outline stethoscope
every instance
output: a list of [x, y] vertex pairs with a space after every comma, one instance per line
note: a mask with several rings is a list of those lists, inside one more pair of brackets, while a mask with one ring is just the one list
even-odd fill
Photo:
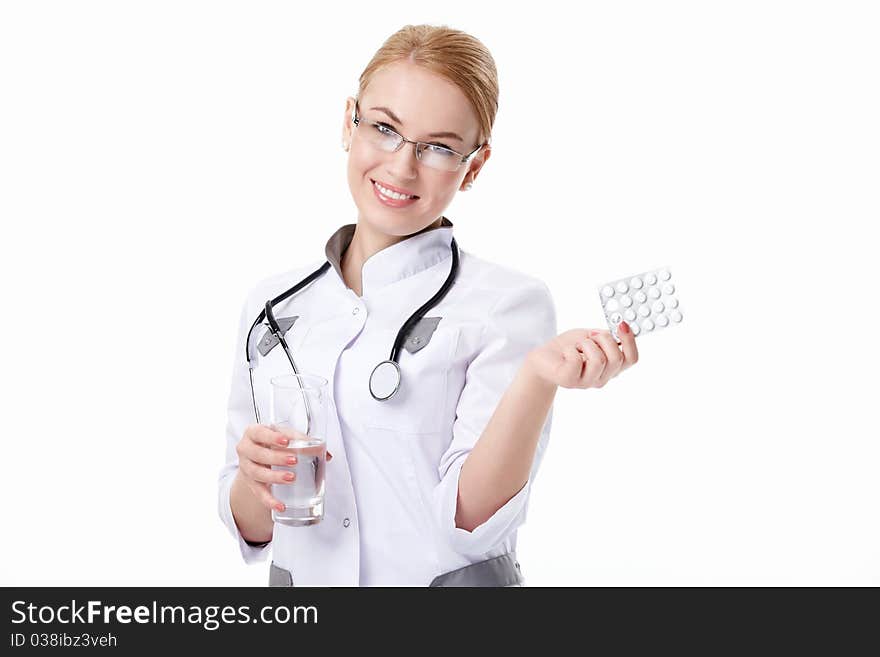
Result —
[[[399, 330], [393, 345], [389, 359], [380, 362], [372, 371], [369, 381], [369, 391], [376, 401], [386, 401], [394, 396], [400, 388], [401, 380], [401, 372], [398, 360], [400, 350], [410, 330], [425, 314], [445, 297], [452, 285], [457, 275], [459, 267], [459, 249], [453, 237], [451, 243], [452, 261], [449, 273], [445, 281], [437, 293], [410, 316]], [[331, 264], [328, 260], [320, 267], [294, 286], [273, 299], [266, 301], [265, 306], [248, 331], [245, 347], [253, 402], [256, 420], [260, 424], [260, 417], [254, 389], [253, 371], [256, 366], [256, 357], [251, 357], [251, 336], [253, 329], [265, 319], [268, 324], [267, 338], [270, 331], [281, 345], [296, 375], [300, 374], [286, 342], [284, 334], [273, 313], [273, 306], [285, 300], [321, 276], [329, 270]], [[305, 390], [302, 390], [308, 424], [306, 435], [310, 435], [311, 423], [311, 411]]]

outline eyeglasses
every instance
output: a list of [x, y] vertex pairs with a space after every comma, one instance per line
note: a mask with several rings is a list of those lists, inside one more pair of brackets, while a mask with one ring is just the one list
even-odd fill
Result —
[[433, 169], [450, 172], [458, 170], [461, 165], [466, 163], [486, 144], [482, 144], [468, 154], [464, 155], [442, 145], [409, 140], [398, 133], [385, 123], [367, 121], [358, 116], [358, 101], [356, 100], [352, 121], [369, 143], [385, 152], [396, 152], [406, 143], [411, 143], [415, 145], [416, 157], [419, 162]]

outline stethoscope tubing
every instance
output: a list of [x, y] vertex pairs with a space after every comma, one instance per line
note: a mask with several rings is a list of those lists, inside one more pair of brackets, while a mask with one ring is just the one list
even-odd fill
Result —
[[[409, 317], [399, 330], [394, 342], [389, 359], [380, 363], [370, 376], [370, 393], [378, 401], [384, 401], [391, 398], [400, 387], [400, 370], [398, 359], [401, 347], [409, 332], [422, 317], [445, 297], [456, 280], [460, 262], [459, 250], [456, 240], [452, 237], [451, 242], [452, 260], [449, 273], [441, 288]], [[327, 261], [311, 274], [291, 288], [267, 302], [249, 329], [246, 339], [245, 350], [255, 415], [258, 424], [261, 421], [255, 395], [253, 376], [256, 360], [251, 358], [251, 336], [254, 328], [266, 319], [273, 334], [278, 340], [288, 359], [295, 374], [300, 374], [281, 330], [274, 316], [273, 306], [285, 300], [324, 274], [332, 264]], [[376, 395], [373, 388], [373, 375], [379, 367], [386, 363], [392, 363], [396, 370], [397, 384], [388, 396], [382, 398]], [[305, 404], [308, 426], [311, 430], [311, 411], [305, 391], [301, 388]], [[308, 430], [305, 435], [311, 435]]]

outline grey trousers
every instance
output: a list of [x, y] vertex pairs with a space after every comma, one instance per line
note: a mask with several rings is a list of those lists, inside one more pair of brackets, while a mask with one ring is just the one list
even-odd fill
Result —
[[[479, 562], [439, 575], [432, 580], [428, 587], [500, 587], [523, 586], [524, 579], [521, 573], [520, 564], [516, 561], [515, 552], [510, 553]], [[276, 565], [273, 560], [270, 565], [269, 580], [269, 587], [290, 587], [294, 586], [291, 572]]]

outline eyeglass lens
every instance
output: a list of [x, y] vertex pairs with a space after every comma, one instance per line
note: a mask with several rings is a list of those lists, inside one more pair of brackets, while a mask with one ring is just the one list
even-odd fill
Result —
[[[461, 163], [461, 157], [453, 151], [437, 145], [420, 143], [418, 145], [420, 162], [428, 167], [445, 171], [456, 171]], [[396, 151], [402, 142], [402, 137], [385, 125], [362, 118], [359, 124], [369, 142], [378, 148], [386, 152]]]

